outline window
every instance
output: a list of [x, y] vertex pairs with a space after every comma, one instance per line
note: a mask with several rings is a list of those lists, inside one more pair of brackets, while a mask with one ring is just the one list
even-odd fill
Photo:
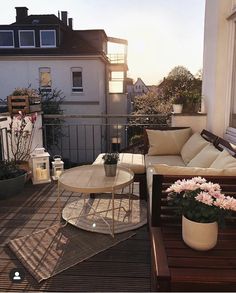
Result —
[[41, 30], [40, 33], [40, 46], [43, 47], [56, 47], [56, 31], [54, 30]]
[[72, 71], [72, 92], [83, 92], [82, 77], [82, 68], [72, 68], [71, 73]]
[[32, 30], [20, 30], [19, 33], [19, 41], [20, 47], [35, 47], [35, 42], [34, 31]]
[[41, 90], [45, 92], [50, 92], [51, 90], [52, 82], [51, 75], [51, 71], [49, 67], [42, 67], [40, 68], [39, 69], [39, 79], [40, 85], [39, 85]]
[[3, 47], [7, 48], [11, 48], [14, 47], [14, 44], [13, 31], [7, 30], [1, 30], [0, 33], [0, 45], [1, 49], [2, 47], [5, 48]]

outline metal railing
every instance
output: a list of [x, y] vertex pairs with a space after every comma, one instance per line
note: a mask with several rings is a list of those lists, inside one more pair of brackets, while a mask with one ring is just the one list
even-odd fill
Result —
[[142, 135], [143, 129], [147, 127], [152, 128], [169, 125], [168, 121], [169, 115], [99, 115], [44, 115], [43, 122], [43, 130], [44, 146], [49, 152], [51, 156], [57, 155], [61, 155], [63, 159], [69, 167], [80, 164], [88, 164], [93, 162], [99, 153], [114, 151], [119, 151], [126, 148]]

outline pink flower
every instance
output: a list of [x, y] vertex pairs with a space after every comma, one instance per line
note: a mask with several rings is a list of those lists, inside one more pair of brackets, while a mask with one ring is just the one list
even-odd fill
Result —
[[208, 205], [212, 206], [213, 202], [213, 198], [206, 192], [201, 192], [194, 198], [198, 201]]

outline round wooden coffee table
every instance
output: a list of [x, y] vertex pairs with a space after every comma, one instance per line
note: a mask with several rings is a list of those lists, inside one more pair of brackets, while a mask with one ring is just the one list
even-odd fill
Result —
[[112, 177], [105, 177], [104, 165], [85, 165], [69, 169], [60, 176], [58, 180], [58, 194], [59, 212], [61, 216], [60, 191], [62, 189], [73, 192], [78, 192], [83, 194], [104, 193], [111, 193], [112, 201], [112, 208], [111, 206], [112, 214], [112, 224], [111, 233], [114, 238], [114, 211], [115, 209], [114, 204], [114, 200], [116, 191], [120, 190], [125, 187], [130, 186], [133, 181], [134, 177], [134, 173], [129, 169], [121, 167], [117, 167], [116, 176]]

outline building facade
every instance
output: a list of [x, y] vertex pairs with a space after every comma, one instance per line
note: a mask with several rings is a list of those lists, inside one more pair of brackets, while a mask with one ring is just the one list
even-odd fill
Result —
[[205, 19], [204, 49], [203, 68], [203, 108], [207, 113], [207, 128], [220, 136], [225, 136], [233, 142], [236, 143], [236, 73], [235, 69], [236, 55], [236, 0], [206, 0]]

